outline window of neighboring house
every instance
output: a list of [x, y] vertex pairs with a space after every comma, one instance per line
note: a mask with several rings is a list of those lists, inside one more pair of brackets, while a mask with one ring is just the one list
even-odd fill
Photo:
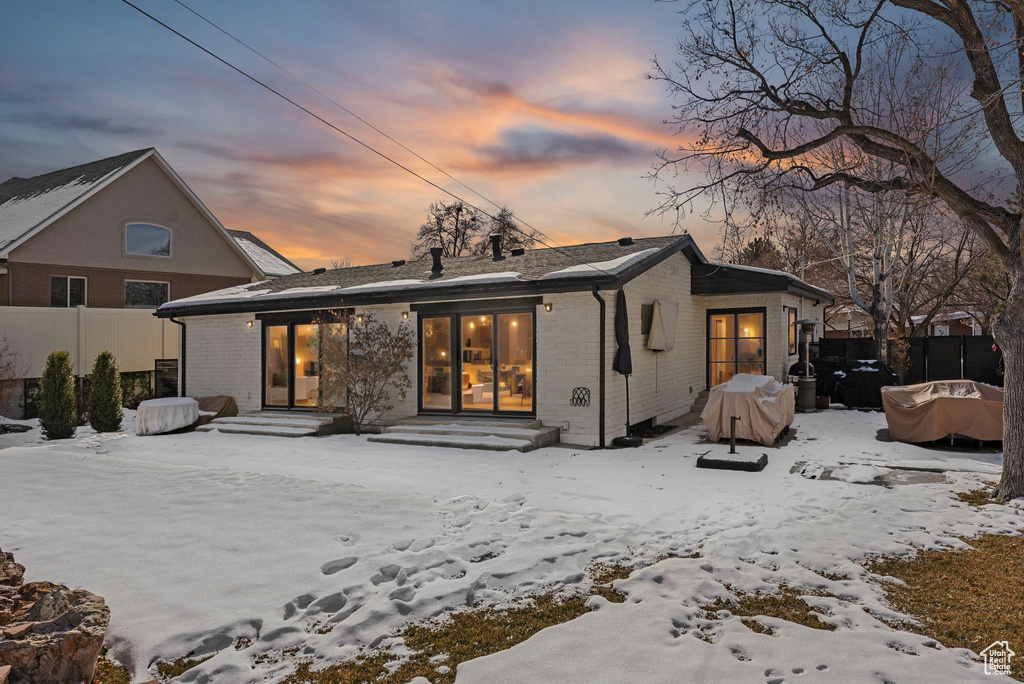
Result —
[[130, 223], [125, 226], [125, 253], [129, 255], [164, 257], [171, 257], [171, 233], [169, 229], [154, 225], [142, 223]]
[[154, 282], [125, 280], [125, 308], [156, 308], [169, 301], [170, 284], [166, 282]]
[[653, 315], [653, 303], [649, 304], [641, 304], [641, 335], [649, 335], [652, 327]]
[[797, 308], [787, 307], [787, 319], [789, 328], [788, 335], [788, 351], [789, 355], [794, 355], [798, 353]]
[[50, 306], [55, 307], [73, 307], [86, 305], [87, 291], [87, 281], [86, 277], [64, 276], [51, 276], [50, 289]]

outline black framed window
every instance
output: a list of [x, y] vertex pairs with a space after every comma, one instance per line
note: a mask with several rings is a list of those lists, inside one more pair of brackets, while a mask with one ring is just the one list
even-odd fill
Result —
[[786, 307], [788, 330], [788, 355], [796, 355], [798, 352], [797, 318], [798, 314], [797, 309], [792, 307]]
[[707, 354], [708, 364], [707, 377], [708, 387], [724, 383], [738, 373], [759, 374], [766, 374], [766, 316], [764, 307], [750, 309], [732, 309], [707, 311]]
[[87, 304], [87, 281], [86, 277], [64, 276], [51, 276], [50, 283], [50, 307], [74, 307]]
[[170, 282], [156, 282], [125, 280], [125, 308], [157, 308], [170, 300]]

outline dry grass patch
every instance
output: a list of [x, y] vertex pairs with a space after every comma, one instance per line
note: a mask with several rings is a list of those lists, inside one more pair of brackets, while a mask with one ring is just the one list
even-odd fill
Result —
[[131, 684], [131, 678], [127, 670], [122, 666], [111, 660], [107, 655], [107, 649], [103, 648], [97, 661], [96, 668], [92, 682], [92, 684]]
[[410, 625], [397, 634], [411, 653], [407, 659], [400, 661], [389, 649], [376, 649], [365, 652], [348, 661], [314, 671], [312, 662], [300, 662], [296, 669], [282, 684], [353, 684], [370, 682], [384, 684], [404, 683], [418, 676], [426, 677], [435, 684], [453, 684], [458, 664], [510, 648], [546, 628], [572, 620], [588, 612], [587, 601], [590, 595], [599, 595], [615, 603], [625, 602], [625, 596], [612, 588], [611, 582], [628, 577], [637, 567], [602, 562], [588, 568], [593, 584], [589, 594], [553, 592], [534, 596], [508, 607], [489, 607], [451, 614], [442, 619]]
[[156, 666], [158, 677], [162, 680], [169, 680], [174, 678], [210, 659], [215, 655], [215, 653], [199, 658], [190, 658], [186, 656], [180, 657], [172, 661], [157, 661]]
[[[975, 539], [963, 539], [972, 549], [942, 551], [922, 550], [910, 558], [888, 557], [868, 563], [868, 569], [875, 574], [898, 578], [903, 584], [888, 582], [883, 585], [887, 600], [894, 609], [917, 618], [921, 623], [919, 630], [949, 647], [970, 649], [979, 652], [996, 640], [1009, 639], [1013, 648], [1024, 633], [1024, 537], [989, 534]], [[1011, 676], [1024, 682], [1024, 658], [1017, 656], [1011, 662]]]
[[989, 504], [1002, 504], [990, 498], [996, 483], [992, 483], [988, 486], [964, 492], [959, 492], [955, 495], [960, 501], [976, 507], [980, 507]]
[[811, 607], [801, 596], [810, 594], [817, 595], [831, 595], [823, 592], [799, 591], [785, 585], [780, 585], [779, 591], [769, 594], [737, 592], [737, 599], [718, 599], [714, 603], [703, 606], [709, 619], [718, 619], [717, 611], [726, 610], [735, 615], [742, 617], [741, 622], [755, 632], [771, 634], [773, 629], [753, 619], [759, 616], [773, 617], [817, 629], [834, 631], [836, 627], [821, 620]]

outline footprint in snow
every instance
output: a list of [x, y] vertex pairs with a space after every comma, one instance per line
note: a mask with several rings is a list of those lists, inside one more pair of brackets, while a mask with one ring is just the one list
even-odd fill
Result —
[[336, 559], [323, 564], [321, 567], [322, 574], [329, 576], [346, 569], [350, 567], [356, 563], [358, 559], [355, 557], [346, 557], [344, 558]]
[[294, 616], [298, 610], [305, 610], [312, 603], [315, 598], [314, 594], [304, 594], [297, 597], [285, 605], [283, 619], [287, 620]]

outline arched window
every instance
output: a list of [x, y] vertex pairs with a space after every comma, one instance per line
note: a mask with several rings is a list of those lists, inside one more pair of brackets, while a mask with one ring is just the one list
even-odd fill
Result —
[[171, 257], [171, 231], [164, 227], [143, 223], [130, 223], [125, 226], [125, 253], [131, 255], [157, 257]]

